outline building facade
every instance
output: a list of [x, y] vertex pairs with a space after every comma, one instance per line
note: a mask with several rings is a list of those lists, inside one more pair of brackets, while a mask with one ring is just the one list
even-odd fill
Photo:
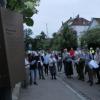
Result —
[[[67, 25], [76, 32], [77, 36], [78, 45], [80, 45], [80, 41], [79, 41], [81, 36], [83, 36], [81, 35], [85, 33], [84, 32], [88, 30], [90, 23], [90, 21], [86, 20], [88, 19], [83, 18], [78, 15], [74, 18], [70, 17], [67, 21], [63, 23], [63, 24]], [[62, 27], [59, 29], [61, 30], [63, 26], [62, 24]]]
[[100, 18], [92, 18], [91, 22], [88, 29], [89, 30], [96, 28], [100, 28]]

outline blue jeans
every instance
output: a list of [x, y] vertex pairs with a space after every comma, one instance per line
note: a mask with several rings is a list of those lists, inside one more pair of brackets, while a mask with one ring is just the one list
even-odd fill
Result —
[[32, 82], [36, 82], [37, 76], [37, 69], [33, 69], [32, 71], [31, 69], [31, 74]]

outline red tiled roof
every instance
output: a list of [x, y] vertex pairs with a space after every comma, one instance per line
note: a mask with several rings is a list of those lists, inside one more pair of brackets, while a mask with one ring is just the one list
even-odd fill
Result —
[[80, 18], [75, 18], [73, 21], [72, 25], [89, 25], [90, 23], [91, 22], [86, 19], [82, 18], [78, 17]]
[[88, 24], [91, 22], [86, 19], [82, 18], [78, 17], [80, 18], [75, 18], [73, 21], [72, 25], [90, 25]]

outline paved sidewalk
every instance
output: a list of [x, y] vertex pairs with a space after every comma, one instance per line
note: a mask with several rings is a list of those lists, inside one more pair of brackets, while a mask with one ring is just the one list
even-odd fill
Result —
[[72, 89], [61, 81], [59, 78], [56, 80], [51, 80], [50, 78], [46, 78], [46, 80], [38, 80], [38, 86], [33, 85], [28, 87], [28, 89], [21, 90], [20, 100], [86, 100], [83, 98]]

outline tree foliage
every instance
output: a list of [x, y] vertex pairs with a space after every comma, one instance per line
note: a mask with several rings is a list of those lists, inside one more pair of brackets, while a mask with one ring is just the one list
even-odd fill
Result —
[[25, 46], [25, 50], [29, 50], [28, 49], [29, 44], [33, 44], [33, 39], [29, 36], [33, 34], [32, 30], [29, 28], [28, 28], [24, 30], [24, 40]]
[[100, 28], [97, 28], [89, 30], [82, 35], [81, 40], [81, 44], [82, 46], [87, 45], [89, 46], [87, 47], [95, 47], [100, 46]]
[[53, 34], [52, 47], [53, 49], [60, 50], [64, 48], [66, 48], [70, 49], [71, 47], [76, 48], [77, 46], [77, 39], [75, 31], [74, 32], [71, 28], [70, 29], [68, 25], [63, 25], [63, 27], [59, 34], [55, 33]]
[[41, 0], [7, 0], [6, 8], [10, 9], [11, 10], [19, 12], [23, 14], [24, 23], [26, 23], [26, 25], [31, 26], [35, 23], [34, 22], [31, 17], [38, 12], [36, 8], [39, 4], [39, 1]]
[[46, 50], [47, 49], [51, 46], [49, 46], [50, 44], [50, 39], [47, 38], [46, 34], [42, 31], [41, 33], [34, 38], [34, 41], [33, 46], [35, 50], [42, 49]]

